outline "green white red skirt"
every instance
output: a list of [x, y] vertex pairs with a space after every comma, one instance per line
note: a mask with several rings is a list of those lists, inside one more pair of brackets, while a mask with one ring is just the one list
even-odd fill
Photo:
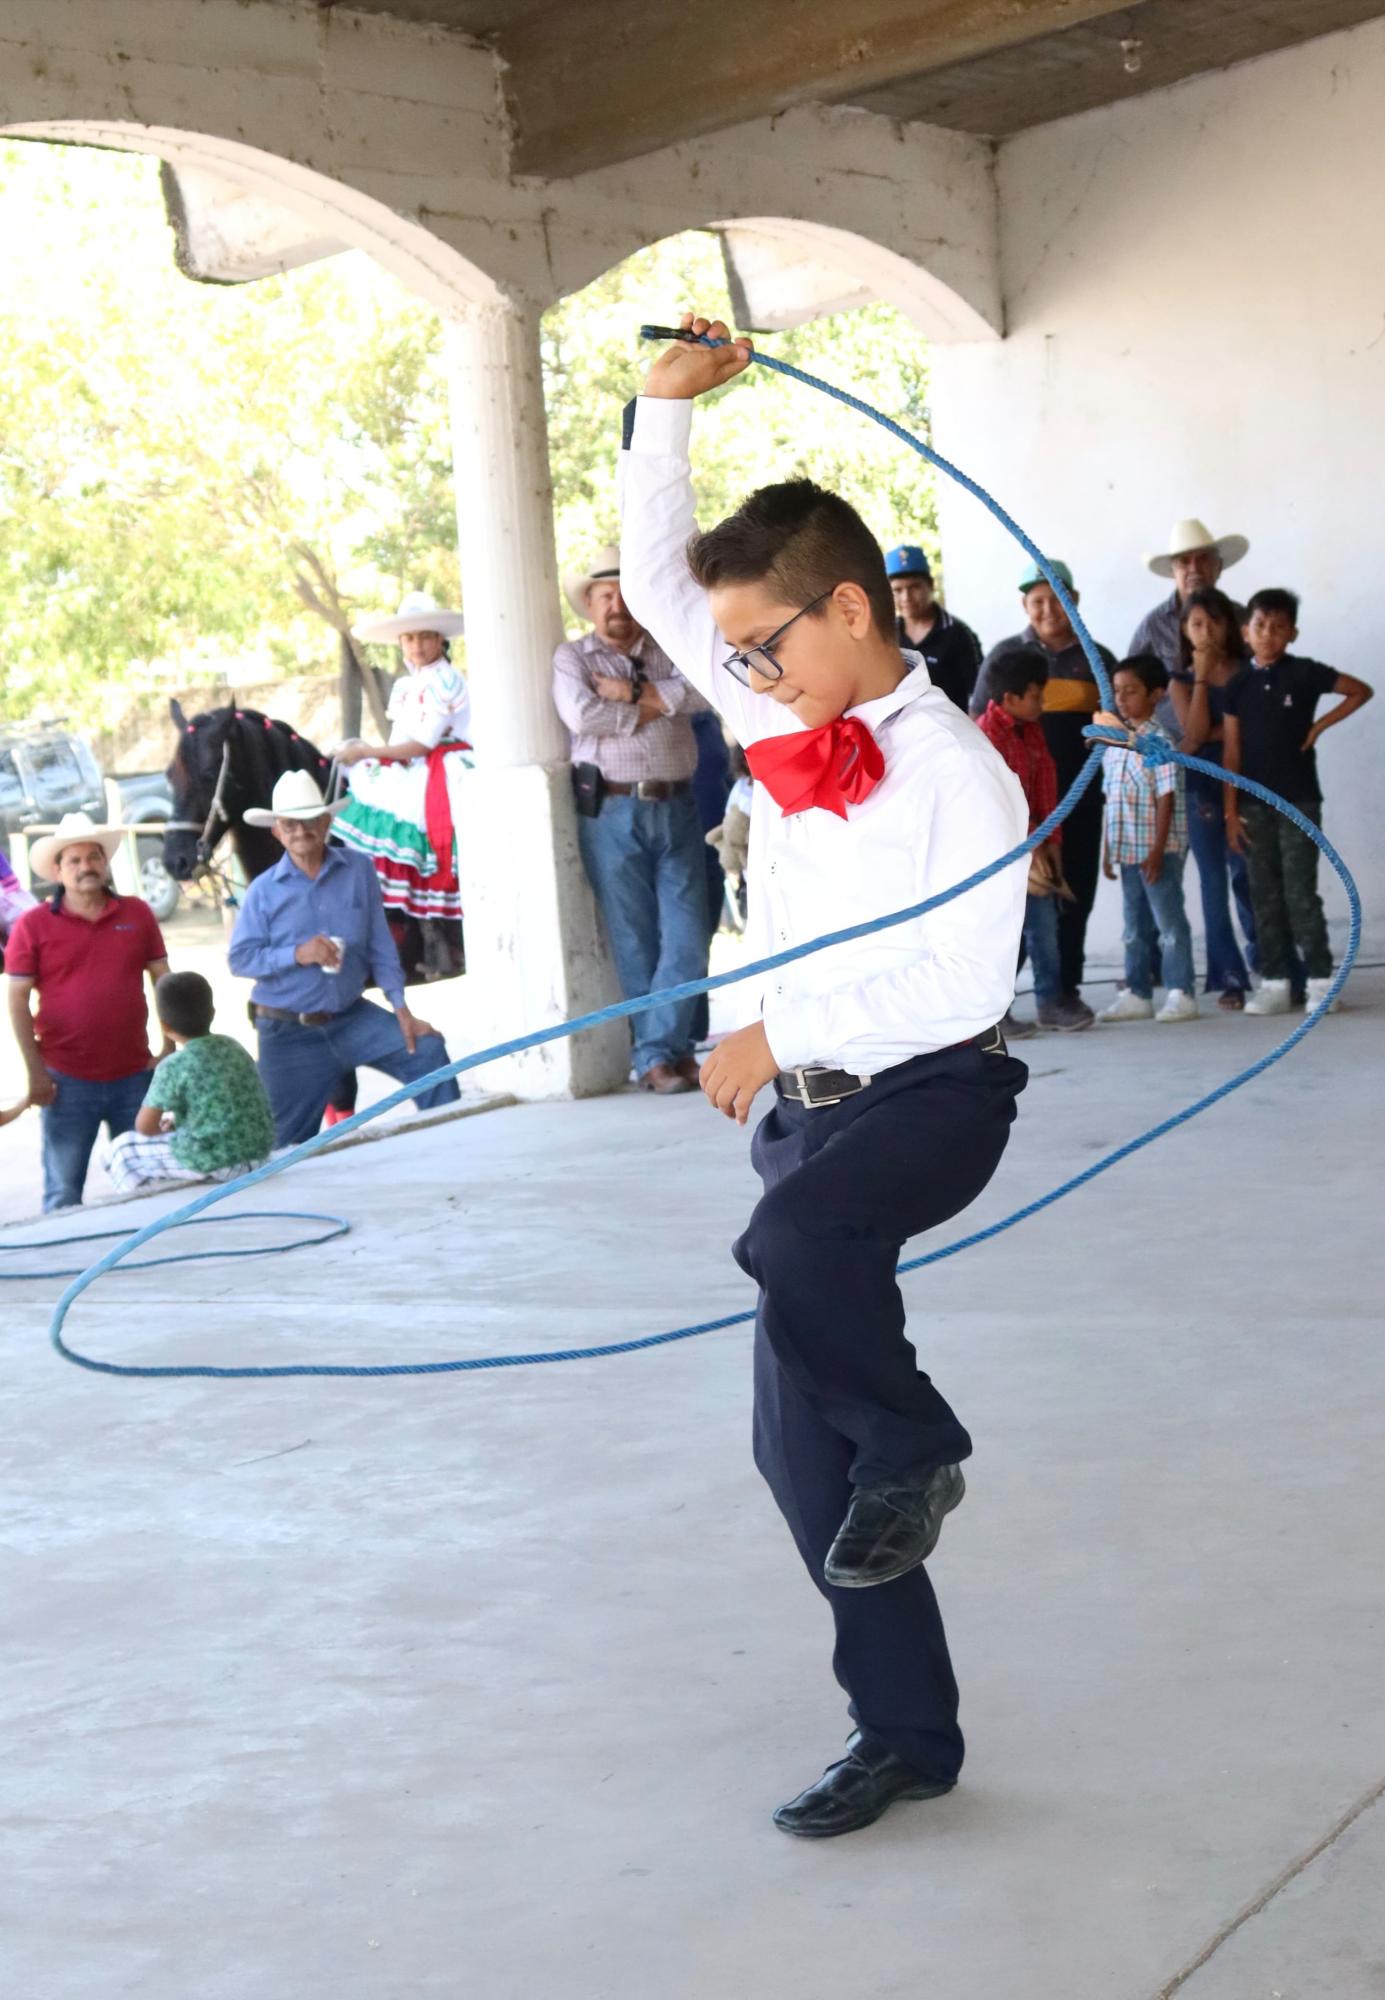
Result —
[[334, 819], [333, 830], [348, 845], [371, 856], [387, 909], [421, 919], [462, 919], [455, 830], [459, 819], [460, 784], [473, 761], [469, 743], [446, 743], [426, 756], [407, 763], [382, 763], [369, 758], [349, 768], [349, 803]]

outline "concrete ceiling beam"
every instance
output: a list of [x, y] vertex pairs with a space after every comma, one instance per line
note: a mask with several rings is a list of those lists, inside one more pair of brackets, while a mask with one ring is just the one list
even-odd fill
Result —
[[688, 0], [672, 9], [661, 0], [606, 0], [595, 19], [589, 10], [561, 4], [501, 30], [495, 42], [505, 66], [506, 97], [514, 131], [513, 170], [547, 178], [568, 177], [816, 99], [834, 100], [1110, 15], [1137, 11], [1128, 0], [854, 0], [847, 9], [787, 0], [729, 10], [717, 0]]

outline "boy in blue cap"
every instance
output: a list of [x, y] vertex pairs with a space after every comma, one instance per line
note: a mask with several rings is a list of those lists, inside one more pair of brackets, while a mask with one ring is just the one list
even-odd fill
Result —
[[[904, 1241], [962, 1212], [988, 1183], [1001, 1158], [1026, 1074], [997, 1028], [1011, 1001], [1028, 869], [1018, 862], [933, 912], [783, 966], [743, 995], [754, 1017], [720, 1041], [702, 1068], [702, 1089], [715, 1108], [744, 1125], [761, 1089], [775, 1093], [751, 1148], [764, 1190], [733, 1253], [759, 1289], [755, 1350], [754, 1455], [835, 1622], [834, 1668], [856, 1725], [843, 1757], [773, 1816], [780, 1830], [810, 1839], [866, 1827], [897, 1800], [935, 1798], [953, 1787], [963, 1757], [955, 1681], [926, 1561], [964, 1488], [958, 1462], [972, 1450], [969, 1435], [926, 1374], [908, 1337], [895, 1267]], [[900, 650], [883, 555], [860, 516], [841, 497], [800, 478], [760, 488], [720, 525], [698, 535], [688, 455], [692, 400], [744, 371], [751, 352], [720, 324], [685, 315], [683, 328], [728, 344], [668, 348], [627, 412], [622, 456], [622, 587], [632, 610], [743, 742], [758, 791], [750, 826], [750, 934], [755, 955], [927, 901], [999, 859], [1024, 839], [1029, 815], [1019, 782], [977, 729], [935, 685], [918, 653]]]
[[899, 645], [922, 653], [931, 681], [966, 713], [981, 661], [982, 648], [975, 632], [936, 601], [931, 566], [922, 547], [905, 543], [887, 551], [885, 561], [896, 610]]

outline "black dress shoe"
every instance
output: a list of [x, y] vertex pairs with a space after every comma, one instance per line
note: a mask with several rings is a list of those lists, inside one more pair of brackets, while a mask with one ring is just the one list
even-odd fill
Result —
[[792, 1801], [775, 1810], [774, 1823], [787, 1833], [806, 1838], [827, 1838], [857, 1830], [873, 1823], [897, 1799], [923, 1800], [941, 1796], [953, 1789], [952, 1782], [929, 1781], [910, 1769], [892, 1752], [857, 1731], [848, 1740], [846, 1757], [828, 1768], [820, 1779]]
[[960, 1503], [966, 1486], [958, 1465], [938, 1467], [921, 1486], [902, 1488], [856, 1487], [846, 1518], [827, 1555], [824, 1567], [825, 1580], [834, 1587], [861, 1588], [891, 1581], [921, 1564], [935, 1548], [944, 1517]]

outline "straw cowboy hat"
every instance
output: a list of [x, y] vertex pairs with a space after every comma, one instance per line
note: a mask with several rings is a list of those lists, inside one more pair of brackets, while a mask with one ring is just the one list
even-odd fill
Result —
[[307, 771], [290, 771], [282, 774], [274, 784], [270, 808], [250, 808], [242, 816], [246, 823], [259, 827], [270, 826], [276, 819], [295, 820], [312, 820], [337, 813], [347, 802], [345, 797], [329, 805], [316, 781]]
[[1247, 538], [1241, 535], [1214, 536], [1203, 522], [1194, 516], [1174, 523], [1170, 531], [1167, 550], [1145, 554], [1142, 559], [1149, 570], [1160, 577], [1172, 577], [1174, 557], [1207, 548], [1216, 549], [1224, 567], [1230, 567], [1243, 558], [1250, 546]]
[[597, 552], [589, 570], [564, 572], [562, 586], [567, 600], [579, 617], [589, 618], [588, 599], [591, 588], [598, 581], [620, 579], [620, 555], [618, 546], [609, 545]]
[[53, 833], [34, 841], [29, 857], [31, 872], [44, 880], [52, 882], [59, 879], [58, 863], [63, 849], [70, 845], [93, 843], [100, 844], [109, 862], [120, 846], [125, 834], [121, 827], [97, 826], [84, 811], [63, 815]]
[[393, 643], [409, 632], [433, 632], [446, 639], [461, 634], [464, 628], [463, 612], [445, 609], [427, 592], [410, 592], [401, 600], [397, 613], [367, 619], [356, 628], [356, 636], [365, 643]]

